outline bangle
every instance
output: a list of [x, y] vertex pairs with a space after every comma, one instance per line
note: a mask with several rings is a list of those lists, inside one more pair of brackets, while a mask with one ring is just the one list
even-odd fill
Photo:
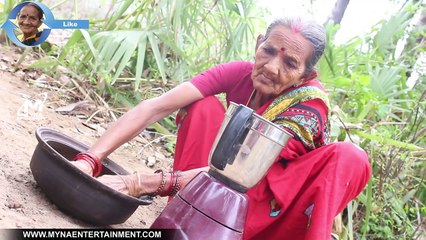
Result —
[[179, 181], [179, 177], [181, 177], [182, 173], [181, 171], [177, 171], [173, 174], [176, 176], [175, 179], [172, 190], [170, 194], [170, 196], [172, 196], [176, 195], [181, 188], [181, 182]]
[[126, 180], [123, 175], [117, 174], [121, 179], [125, 185], [128, 191], [128, 195], [130, 195], [131, 197], [130, 188], [128, 182]]
[[86, 152], [87, 155], [94, 160], [95, 164], [96, 164], [94, 169], [93, 172], [93, 176], [96, 177], [100, 175], [101, 174], [103, 165], [102, 164], [100, 159], [95, 155], [89, 152]]
[[157, 170], [153, 173], [161, 173], [162, 177], [161, 182], [159, 186], [156, 191], [152, 194], [151, 195], [151, 196], [155, 196], [159, 194], [159, 193], [163, 191], [166, 183], [166, 177], [163, 171], [164, 170], [158, 169], [160, 170]]
[[141, 186], [141, 181], [139, 173], [136, 171], [133, 173], [136, 174], [138, 182], [136, 183], [138, 183], [137, 187], [140, 188]]
[[89, 163], [92, 168], [93, 172], [93, 176], [95, 177], [99, 176], [102, 170], [102, 164], [100, 159], [95, 155], [91, 153], [87, 152], [83, 153], [80, 153], [75, 156], [73, 160], [77, 161], [79, 160], [83, 160]]
[[163, 197], [165, 196], [169, 196], [170, 193], [172, 189], [174, 184], [173, 185], [174, 179], [174, 173], [172, 172], [171, 171], [170, 176], [169, 182], [167, 188], [163, 189], [165, 190], [161, 192], [159, 192], [159, 195]]
[[90, 160], [92, 159], [85, 160], [87, 159], [80, 159], [78, 160], [82, 160], [88, 163], [90, 166], [92, 170], [92, 173], [94, 168], [95, 168], [95, 164], [94, 161]]
[[137, 177], [137, 185], [135, 184], [137, 186], [134, 186], [134, 196], [137, 197], [141, 188], [141, 181], [139, 173], [136, 170], [134, 173]]
[[[137, 171], [133, 173], [136, 174], [137, 178], [137, 183], [134, 183], [133, 178], [132, 180], [132, 175], [123, 175], [117, 174], [121, 179], [125, 185], [127, 189], [128, 193], [128, 195], [134, 197], [138, 197], [138, 188], [140, 188], [141, 183], [139, 175]], [[128, 181], [126, 181], [126, 177], [130, 177], [130, 185]]]

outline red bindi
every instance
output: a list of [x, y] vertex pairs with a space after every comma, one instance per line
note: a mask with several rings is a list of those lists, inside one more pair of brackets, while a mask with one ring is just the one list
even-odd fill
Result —
[[292, 27], [292, 31], [295, 33], [300, 33], [301, 31], [301, 27], [303, 26], [299, 25], [294, 26]]
[[280, 51], [284, 52], [286, 50], [283, 46], [282, 48], [281, 46]]

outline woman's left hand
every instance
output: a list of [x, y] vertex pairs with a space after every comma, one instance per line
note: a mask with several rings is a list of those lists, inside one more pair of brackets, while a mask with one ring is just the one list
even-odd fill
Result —
[[132, 175], [102, 175], [96, 179], [103, 184], [117, 191], [130, 196], [129, 189], [133, 189], [136, 187], [131, 185], [135, 183], [132, 180]]

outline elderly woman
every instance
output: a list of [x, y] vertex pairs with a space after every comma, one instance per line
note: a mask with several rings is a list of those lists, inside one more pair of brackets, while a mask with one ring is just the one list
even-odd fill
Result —
[[213, 141], [223, 119], [224, 108], [214, 95], [225, 92], [227, 103], [232, 102], [247, 105], [261, 115], [295, 135], [280, 153], [279, 159], [272, 165], [267, 174], [260, 182], [247, 192], [249, 199], [249, 206], [244, 233], [245, 239], [330, 239], [333, 218], [343, 210], [347, 203], [361, 192], [370, 177], [370, 168], [368, 158], [365, 152], [351, 143], [329, 143], [328, 100], [324, 88], [316, 78], [315, 65], [323, 53], [325, 45], [325, 33], [323, 27], [313, 22], [294, 18], [276, 20], [268, 28], [264, 37], [259, 35], [256, 46], [255, 62], [237, 61], [219, 65], [196, 76], [188, 82], [183, 83], [159, 97], [145, 100], [120, 118], [107, 131], [87, 152], [76, 156], [75, 166], [88, 173], [97, 176], [100, 172], [102, 166], [100, 161], [121, 145], [134, 137], [152, 123], [181, 108], [177, 119], [179, 127], [173, 170], [180, 170], [179, 174], [165, 173], [161, 171], [151, 174], [128, 175], [122, 178], [115, 176], [100, 176], [99, 180], [113, 188], [133, 196], [152, 195], [169, 196], [175, 193], [201, 171], [208, 171], [208, 157]]
[[43, 13], [42, 9], [34, 3], [28, 3], [21, 9], [17, 17], [18, 19], [18, 24], [22, 34], [17, 37], [23, 44], [31, 46], [40, 38], [41, 33], [38, 28], [42, 25]]

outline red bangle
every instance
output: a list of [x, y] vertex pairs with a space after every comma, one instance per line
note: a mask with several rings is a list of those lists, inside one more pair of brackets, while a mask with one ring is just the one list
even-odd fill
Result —
[[91, 157], [95, 161], [95, 165], [93, 176], [96, 177], [100, 175], [102, 171], [102, 167], [103, 167], [101, 160], [95, 155], [91, 153], [87, 152], [86, 153], [87, 155]]
[[99, 158], [93, 154], [88, 152], [84, 152], [86, 153], [80, 153], [75, 156], [73, 160], [77, 161], [79, 160], [83, 160], [89, 163], [92, 168], [93, 172], [93, 176], [95, 177], [99, 176], [102, 170], [102, 164]]

